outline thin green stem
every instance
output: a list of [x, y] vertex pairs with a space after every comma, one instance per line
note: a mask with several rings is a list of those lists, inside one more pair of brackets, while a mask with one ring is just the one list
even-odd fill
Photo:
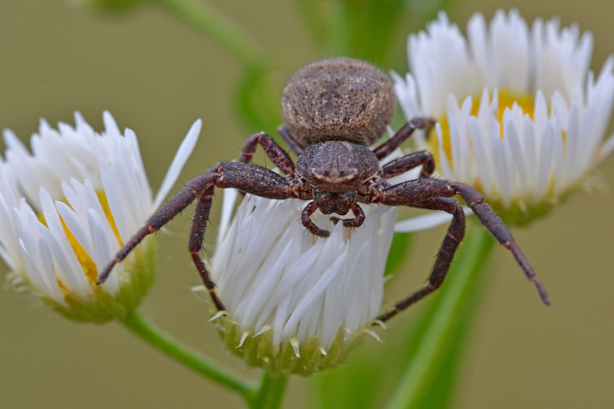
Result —
[[428, 329], [422, 338], [413, 359], [399, 383], [387, 409], [414, 409], [418, 407], [430, 384], [437, 374], [438, 370], [446, 356], [450, 345], [450, 338], [464, 311], [463, 306], [466, 302], [482, 269], [491, 250], [494, 242], [491, 236], [483, 229], [477, 229], [466, 240], [462, 259], [455, 260], [457, 268], [454, 276], [449, 277], [444, 285], [448, 286], [446, 296], [436, 310]]
[[321, 49], [324, 44], [328, 33], [330, 29], [330, 17], [326, 11], [322, 0], [293, 0], [307, 26], [310, 30], [317, 44]]
[[285, 375], [272, 376], [264, 370], [261, 380], [260, 388], [255, 398], [250, 405], [250, 409], [279, 409], [283, 401], [283, 398], [288, 379]]
[[124, 325], [143, 340], [169, 357], [192, 369], [207, 378], [243, 395], [248, 402], [252, 401], [257, 390], [255, 386], [222, 368], [217, 364], [211, 362], [200, 354], [184, 346], [156, 327], [137, 312], [133, 310], [125, 319], [121, 321]]
[[225, 49], [229, 51], [232, 55], [246, 67], [254, 64], [263, 58], [259, 48], [256, 43], [233, 22], [222, 13], [203, 1], [187, 0], [155, 0], [161, 5], [178, 17], [215, 41]]

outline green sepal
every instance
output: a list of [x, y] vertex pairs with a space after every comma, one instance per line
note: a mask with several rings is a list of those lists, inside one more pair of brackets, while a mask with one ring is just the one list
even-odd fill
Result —
[[351, 333], [345, 328], [340, 328], [332, 345], [326, 349], [321, 343], [319, 336], [313, 336], [303, 343], [293, 337], [283, 341], [277, 345], [273, 343], [273, 329], [268, 325], [257, 333], [249, 330], [242, 330], [239, 324], [233, 321], [231, 316], [225, 313], [215, 315], [214, 323], [229, 351], [245, 360], [248, 365], [256, 367], [261, 367], [273, 376], [295, 374], [306, 376], [319, 371], [337, 366], [345, 360], [355, 348], [359, 346], [365, 337], [370, 336], [372, 332], [366, 328], [356, 333]]
[[123, 261], [124, 273], [120, 283], [120, 291], [113, 296], [109, 295], [93, 282], [90, 285], [94, 294], [89, 300], [82, 300], [68, 294], [65, 297], [66, 305], [60, 304], [41, 294], [41, 299], [52, 308], [68, 318], [76, 321], [102, 323], [117, 319], [122, 320], [138, 307], [142, 299], [155, 279], [156, 265], [156, 242], [154, 236], [149, 236]]

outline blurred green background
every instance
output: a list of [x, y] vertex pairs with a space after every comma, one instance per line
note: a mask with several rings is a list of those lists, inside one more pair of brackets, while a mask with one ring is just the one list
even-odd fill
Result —
[[[136, 130], [152, 187], [157, 188], [181, 140], [195, 119], [203, 118], [201, 138], [176, 187], [220, 160], [235, 159], [249, 131], [233, 113], [233, 94], [240, 72], [237, 62], [215, 44], [155, 7], [141, 7], [127, 14], [115, 16], [91, 13], [63, 1], [1, 0], [0, 9], [0, 127], [13, 129], [24, 141], [37, 129], [40, 116], [54, 125], [60, 120], [73, 124], [72, 111], [79, 110], [96, 130], [102, 130], [102, 110], [110, 110], [120, 125]], [[611, 318], [614, 310], [614, 194], [614, 158], [609, 158], [596, 173], [609, 188], [579, 193], [552, 215], [514, 234], [551, 294], [552, 307], [543, 307], [509, 254], [501, 249], [495, 251], [491, 284], [478, 313], [461, 373], [457, 408], [610, 408], [614, 399], [614, 326]], [[25, 293], [0, 292], [0, 408], [168, 408], [241, 408], [239, 398], [204, 380], [149, 348], [116, 324], [97, 326], [72, 323], [42, 306]], [[189, 290], [200, 281], [185, 250], [190, 216], [189, 211], [170, 225], [168, 234], [160, 234], [159, 276], [141, 309], [144, 314], [180, 339], [250, 377], [259, 375], [224, 350], [208, 320], [207, 306]], [[280, 85], [297, 68], [320, 57], [291, 1], [216, 0], [210, 2], [236, 20], [266, 51], [274, 52], [280, 68]], [[525, 19], [560, 17], [564, 26], [574, 22], [595, 35], [595, 47], [592, 66], [597, 72], [609, 54], [614, 52], [614, 3], [608, 0], [548, 1], [458, 0], [448, 13], [463, 29], [472, 13], [480, 10], [489, 20], [497, 8], [518, 8]], [[397, 288], [385, 297], [394, 300], [416, 288], [425, 280], [446, 228], [442, 227], [417, 234], [402, 278], [404, 290]], [[305, 378], [292, 377], [285, 408], [301, 408], [309, 397]], [[409, 17], [398, 33], [390, 62], [401, 72], [406, 72], [405, 38], [411, 28]], [[393, 321], [388, 332], [379, 331], [384, 341], [409, 322], [415, 312], [409, 311]], [[207, 243], [213, 243], [219, 209], [217, 205]], [[374, 342], [362, 346], [365, 350], [386, 347]]]

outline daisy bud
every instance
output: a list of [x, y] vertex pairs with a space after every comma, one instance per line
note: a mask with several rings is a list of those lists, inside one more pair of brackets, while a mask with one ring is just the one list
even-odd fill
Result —
[[200, 120], [195, 123], [179, 149], [156, 197], [152, 196], [134, 132], [128, 129], [122, 135], [111, 115], [106, 111], [103, 116], [106, 130], [100, 134], [96, 133], [79, 114], [75, 114], [76, 127], [60, 123], [57, 131], [42, 120], [38, 134], [33, 135], [31, 140], [32, 154], [9, 129], [4, 131], [6, 147], [5, 160], [0, 159], [0, 255], [11, 269], [9, 280], [14, 288], [30, 291], [54, 309], [75, 320], [99, 322], [124, 317], [138, 305], [154, 278], [155, 242], [150, 237], [125, 260], [102, 286], [96, 285], [98, 272], [138, 230], [161, 203], [175, 181], [197, 140], [201, 125]]
[[407, 118], [426, 115], [437, 118], [436, 133], [426, 140], [418, 134], [416, 140], [420, 148], [431, 150], [435, 156], [439, 176], [468, 184], [481, 192], [489, 203], [507, 223], [522, 224], [549, 213], [552, 208], [582, 186], [588, 173], [614, 149], [614, 137], [604, 141], [604, 135], [610, 119], [614, 97], [614, 59], [610, 56], [597, 77], [589, 70], [593, 41], [590, 33], [581, 33], [576, 25], [560, 29], [558, 19], [548, 21], [536, 20], [530, 27], [515, 9], [505, 14], [500, 9], [489, 24], [480, 13], [469, 20], [466, 39], [456, 25], [450, 24], [444, 12], [440, 13], [438, 20], [429, 24], [426, 31], [409, 37], [408, 50], [411, 73], [404, 79], [395, 74], [395, 86], [398, 98]]

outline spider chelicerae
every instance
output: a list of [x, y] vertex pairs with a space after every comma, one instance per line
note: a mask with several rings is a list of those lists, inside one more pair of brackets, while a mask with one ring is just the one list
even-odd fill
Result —
[[[193, 202], [197, 201], [189, 242], [189, 252], [218, 311], [226, 310], [215, 291], [215, 286], [200, 255], [215, 188], [230, 188], [269, 199], [301, 199], [309, 202], [302, 213], [302, 224], [315, 236], [325, 238], [330, 234], [316, 225], [309, 217], [318, 209], [325, 214], [345, 215], [351, 211], [355, 217], [341, 221], [346, 228], [360, 228], [366, 218], [360, 204], [401, 205], [424, 209], [445, 211], [453, 217], [426, 286], [396, 304], [393, 309], [379, 316], [376, 320], [385, 321], [439, 288], [446, 276], [455, 253], [465, 233], [465, 217], [461, 206], [454, 196], [459, 195], [482, 223], [503, 246], [511, 251], [526, 275], [535, 285], [543, 302], [549, 304], [547, 293], [502, 220], [495, 214], [479, 192], [466, 185], [430, 177], [436, 168], [433, 156], [426, 150], [412, 153], [381, 166], [379, 162], [406, 141], [416, 129], [430, 130], [436, 122], [428, 118], [416, 118], [408, 122], [390, 139], [373, 150], [368, 148], [383, 136], [394, 115], [396, 102], [391, 82], [384, 73], [369, 63], [349, 58], [334, 58], [309, 64], [293, 75], [282, 93], [282, 110], [285, 124], [279, 127], [278, 133], [297, 157], [296, 165], [285, 150], [265, 133], [254, 134], [245, 142], [238, 162], [219, 162], [191, 181], [173, 198], [152, 216], [100, 274], [98, 284], [104, 282], [116, 264], [122, 260], [148, 235], [157, 231]], [[280, 175], [267, 168], [250, 163], [258, 145], [262, 146], [273, 162], [286, 176]], [[422, 165], [420, 178], [392, 185], [386, 180]]]

